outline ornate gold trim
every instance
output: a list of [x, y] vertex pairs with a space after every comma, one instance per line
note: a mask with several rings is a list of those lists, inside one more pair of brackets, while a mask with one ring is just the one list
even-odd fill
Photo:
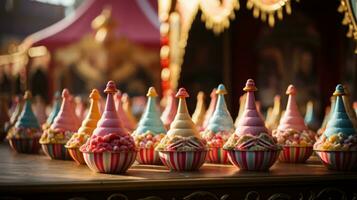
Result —
[[[344, 15], [342, 22], [343, 25], [348, 26], [348, 31], [346, 35], [348, 38], [352, 38], [356, 43], [357, 41], [357, 24], [355, 16], [354, 16], [352, 8], [349, 0], [342, 0], [340, 1], [340, 5], [338, 8], [338, 12], [343, 13]], [[357, 45], [354, 52], [357, 54]]]
[[279, 20], [283, 20], [283, 11], [285, 7], [285, 11], [289, 16], [292, 12], [291, 7], [291, 0], [278, 0], [277, 2], [269, 4], [263, 3], [262, 0], [248, 0], [247, 3], [247, 7], [249, 10], [253, 10], [253, 15], [256, 19], [260, 17], [263, 22], [268, 21], [269, 26], [273, 27], [275, 24], [275, 14]]

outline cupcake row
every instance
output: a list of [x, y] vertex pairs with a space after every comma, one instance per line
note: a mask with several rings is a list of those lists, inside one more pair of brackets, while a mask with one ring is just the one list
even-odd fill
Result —
[[184, 88], [179, 89], [175, 96], [178, 100], [178, 107], [174, 98], [168, 98], [167, 106], [160, 117], [160, 111], [157, 107], [157, 93], [153, 87], [148, 89], [146, 107], [135, 130], [130, 132], [130, 127], [124, 127], [125, 119], [119, 114], [121, 105], [115, 106], [114, 100], [117, 90], [113, 81], [109, 81], [105, 90], [107, 97], [102, 114], [99, 104], [100, 96], [98, 91], [94, 89], [90, 95], [90, 109], [81, 124], [76, 116], [72, 96], [65, 88], [62, 93], [62, 102], [60, 107], [54, 109], [42, 131], [31, 109], [31, 94], [26, 91], [25, 98], [26, 102], [19, 118], [15, 125], [9, 132], [7, 137], [12, 148], [18, 152], [27, 153], [36, 153], [41, 146], [46, 155], [53, 159], [73, 159], [79, 164], [85, 164], [94, 171], [105, 173], [124, 173], [136, 160], [141, 164], [163, 164], [173, 171], [198, 170], [205, 162], [225, 164], [231, 163], [240, 169], [253, 170], [267, 170], [278, 160], [291, 163], [305, 162], [311, 155], [315, 151], [322, 161], [329, 169], [348, 170], [355, 169], [357, 162], [356, 146], [357, 142], [356, 129], [346, 111], [343, 99], [346, 94], [342, 85], [338, 85], [334, 94], [336, 102], [323, 134], [319, 137], [305, 125], [304, 120], [298, 110], [295, 98], [297, 92], [295, 87], [290, 84], [286, 93], [289, 97], [285, 112], [281, 117], [279, 124], [272, 132], [267, 128], [261, 114], [257, 109], [254, 93], [257, 89], [253, 80], [249, 78], [243, 90], [247, 93], [244, 108], [235, 127], [232, 117], [227, 108], [224, 97], [227, 92], [222, 84], [217, 87], [216, 91], [217, 101], [211, 109], [212, 115], [207, 119], [201, 120], [204, 129], [198, 125], [200, 112], [195, 112], [192, 119], [188, 111], [185, 99], [190, 96]]

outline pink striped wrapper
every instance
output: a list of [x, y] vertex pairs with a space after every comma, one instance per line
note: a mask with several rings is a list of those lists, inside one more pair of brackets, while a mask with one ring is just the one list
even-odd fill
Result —
[[339, 170], [344, 171], [353, 170], [357, 168], [357, 151], [319, 151], [315, 150], [315, 151], [322, 162], [328, 169], [335, 170]]
[[52, 159], [59, 160], [72, 160], [67, 149], [66, 149], [64, 144], [42, 144], [42, 149], [46, 155]]
[[18, 153], [36, 154], [39, 152], [40, 146], [39, 142], [39, 138], [34, 138], [32, 139], [10, 139], [9, 141], [11, 148], [17, 152]]
[[232, 150], [228, 150], [228, 156], [231, 163], [240, 169], [245, 170], [259, 171], [263, 171], [267, 170], [275, 163], [278, 158], [280, 151], [281, 150], [269, 151], [244, 151]]
[[84, 159], [83, 154], [79, 149], [80, 148], [67, 148], [68, 151], [71, 157], [77, 164], [82, 165], [80, 164], [84, 165], [86, 164]]
[[313, 147], [305, 147], [283, 146], [283, 149], [279, 156], [279, 160], [280, 162], [293, 163], [303, 163], [312, 155], [313, 151]]
[[159, 154], [161, 160], [163, 164], [169, 168], [170, 170], [177, 171], [190, 171], [197, 170], [202, 166], [205, 161], [207, 153], [207, 151], [160, 151]]
[[107, 152], [99, 153], [83, 152], [83, 154], [85, 162], [90, 169], [95, 172], [113, 174], [125, 173], [132, 164], [134, 163], [137, 153], [136, 151], [130, 151], [126, 152], [115, 153]]
[[154, 148], [140, 148], [136, 159], [140, 164], [151, 165], [157, 165], [162, 164], [160, 159], [159, 154]]
[[209, 163], [222, 164], [230, 164], [228, 157], [228, 152], [222, 148], [210, 148], [208, 151], [207, 157], [206, 161]]

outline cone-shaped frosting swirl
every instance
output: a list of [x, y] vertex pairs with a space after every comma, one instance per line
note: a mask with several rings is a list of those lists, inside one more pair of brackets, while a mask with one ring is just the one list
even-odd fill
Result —
[[239, 101], [239, 107], [238, 114], [235, 120], [234, 124], [237, 128], [239, 121], [239, 120], [243, 114], [246, 101], [246, 94], [242, 94], [244, 95], [240, 96]]
[[125, 136], [129, 134], [127, 130], [123, 126], [121, 121], [118, 116], [114, 102], [114, 98], [113, 97], [114, 95], [117, 91], [115, 84], [113, 81], [109, 81], [106, 88], [104, 92], [107, 93], [106, 105], [105, 106], [104, 111], [99, 121], [98, 122], [97, 126], [93, 133], [93, 135], [100, 136], [104, 136], [108, 134], [116, 134], [121, 136]]
[[215, 110], [211, 118], [207, 127], [207, 129], [212, 131], [216, 133], [223, 131], [230, 131], [234, 129], [233, 119], [232, 118], [227, 108], [224, 96], [227, 92], [223, 84], [220, 84], [217, 89], [216, 93], [218, 96], [218, 98]]
[[34, 114], [31, 105], [31, 99], [32, 97], [30, 91], [26, 91], [24, 96], [25, 102], [24, 107], [19, 117], [17, 123], [16, 121], [15, 127], [20, 128], [18, 127], [25, 128], [35, 128], [39, 129], [40, 127], [40, 126], [37, 119]]
[[98, 91], [99, 90], [93, 89], [89, 97], [91, 99], [89, 111], [88, 111], [87, 115], [83, 121], [80, 128], [78, 129], [78, 133], [85, 133], [91, 135], [96, 127], [99, 120], [101, 116], [100, 114], [99, 107], [99, 103], [100, 95]]
[[64, 89], [62, 93], [62, 99], [63, 99], [60, 110], [58, 114], [55, 118], [53, 123], [50, 128], [53, 129], [59, 129], [63, 131], [68, 131], [75, 132], [78, 130], [79, 124], [78, 126], [78, 121], [73, 104], [70, 93], [67, 89]]
[[194, 124], [188, 112], [186, 102], [186, 98], [190, 96], [188, 94], [184, 88], [180, 88], [176, 96], [179, 100], [178, 110], [173, 122], [171, 124], [170, 129], [167, 133], [168, 136], [175, 136], [188, 137], [193, 136], [199, 138], [201, 138], [199, 133]]
[[235, 134], [240, 135], [250, 134], [256, 136], [257, 136], [261, 133], [268, 133], [268, 131], [256, 108], [254, 92], [255, 91], [257, 90], [254, 82], [252, 79], [248, 79], [245, 87], [243, 90], [247, 92], [247, 98], [244, 112], [240, 120], [236, 129]]
[[218, 89], [214, 88], [211, 93], [210, 96], [211, 100], [208, 108], [206, 112], [205, 117], [203, 124], [203, 128], [205, 129], [206, 128], [213, 113], [214, 113], [217, 101], [217, 97], [216, 90]]
[[340, 83], [338, 86], [337, 84], [334, 94], [336, 97], [336, 102], [330, 119], [327, 124], [326, 130], [325, 130], [324, 134], [327, 138], [340, 133], [346, 136], [356, 135], [356, 131], [349, 117], [346, 112], [342, 97], [345, 93], [343, 86]]
[[50, 125], [52, 124], [55, 118], [58, 114], [60, 110], [61, 106], [61, 101], [62, 101], [60, 92], [58, 91], [57, 91], [54, 96], [54, 102], [51, 113], [49, 115], [47, 119], [46, 123]]
[[197, 127], [202, 128], [206, 111], [204, 100], [204, 94], [201, 90], [197, 95], [197, 101], [195, 110], [192, 116], [192, 119], [194, 123], [195, 123]]
[[171, 124], [175, 117], [177, 110], [177, 104], [175, 96], [175, 94], [172, 90], [168, 90], [166, 98], [167, 98], [167, 103], [165, 108], [163, 112], [162, 111], [161, 119], [163, 122], [165, 126], [167, 126]]
[[118, 116], [122, 123], [125, 128], [129, 131], [133, 131], [134, 127], [134, 126], [128, 117], [126, 113], [123, 108], [122, 99], [122, 95], [120, 91], [118, 91], [115, 95], [115, 102], [116, 108], [118, 115]]
[[287, 88], [286, 94], [289, 95], [289, 96], [286, 109], [283, 116], [282, 117], [279, 124], [278, 129], [279, 130], [283, 131], [288, 129], [292, 129], [300, 132], [308, 129], [305, 124], [304, 120], [299, 111], [297, 105], [295, 96], [296, 94], [296, 89], [293, 85], [289, 85], [288, 90]]
[[140, 120], [137, 128], [135, 132], [136, 135], [144, 134], [148, 131], [152, 132], [153, 134], [157, 134], [166, 133], [164, 126], [160, 118], [159, 112], [157, 108], [156, 101], [157, 96], [158, 96], [154, 87], [150, 87], [147, 94], [148, 99], [146, 107], [144, 112]]

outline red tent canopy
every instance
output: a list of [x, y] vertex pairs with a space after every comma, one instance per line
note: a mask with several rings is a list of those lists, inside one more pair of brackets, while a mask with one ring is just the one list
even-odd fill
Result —
[[123, 36], [136, 43], [152, 47], [159, 47], [160, 43], [159, 22], [157, 11], [157, 0], [87, 0], [71, 15], [51, 26], [35, 33], [27, 37], [24, 42], [25, 47], [43, 45], [51, 50], [78, 40], [84, 35], [89, 33], [92, 31], [91, 24], [94, 18], [101, 14], [102, 10], [110, 5], [113, 19], [118, 24], [114, 33], [118, 36]]

